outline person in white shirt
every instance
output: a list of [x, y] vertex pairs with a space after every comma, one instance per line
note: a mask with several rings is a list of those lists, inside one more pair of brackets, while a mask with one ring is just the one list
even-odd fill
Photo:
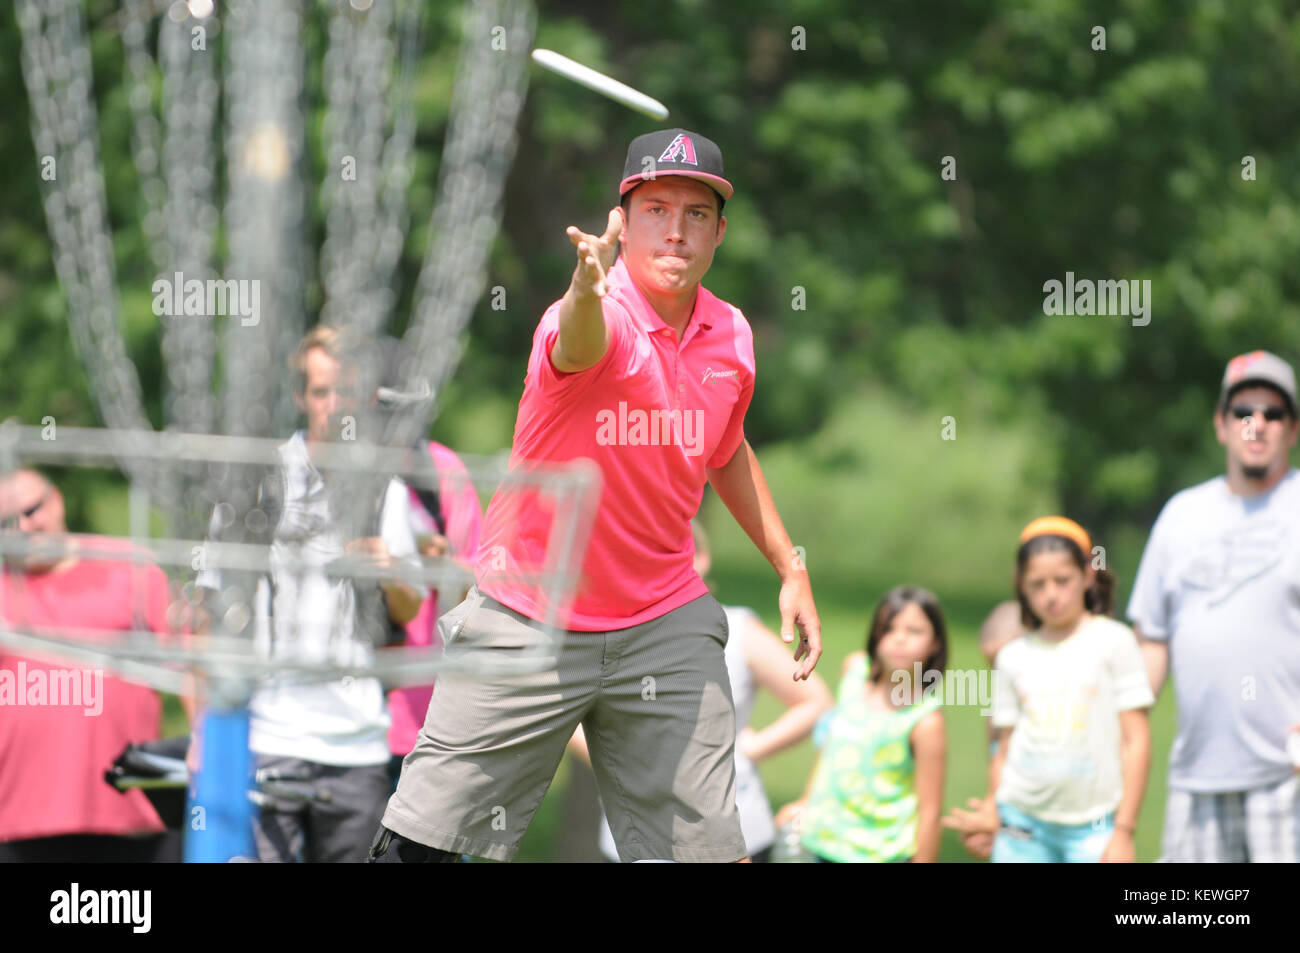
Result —
[[[397, 479], [388, 481], [380, 511], [378, 535], [348, 539], [331, 508], [329, 486], [313, 462], [313, 447], [338, 438], [342, 419], [358, 408], [348, 332], [320, 325], [305, 336], [293, 358], [295, 401], [307, 418], [307, 430], [295, 433], [280, 449], [278, 513], [271, 539], [271, 575], [258, 581], [255, 599], [255, 639], [274, 659], [364, 667], [372, 661], [376, 637], [363, 628], [360, 600], [368, 583], [330, 576], [325, 567], [345, 554], [366, 554], [381, 567], [416, 557], [407, 486]], [[254, 830], [258, 857], [264, 862], [364, 862], [370, 838], [381, 820], [390, 788], [387, 766], [389, 717], [380, 681], [371, 677], [347, 677], [331, 681], [305, 681], [288, 669], [259, 688], [250, 702], [250, 747], [259, 770], [304, 784], [312, 796], [297, 799], [274, 793], [265, 798]], [[400, 626], [414, 618], [426, 593], [398, 578], [380, 581], [387, 617]], [[200, 587], [220, 590], [220, 574], [208, 570], [197, 577]]]
[[1275, 354], [1256, 350], [1233, 358], [1225, 368], [1214, 425], [1226, 457], [1226, 473], [1174, 495], [1161, 511], [1145, 547], [1127, 612], [1139, 634], [1154, 692], [1158, 693], [1171, 673], [1178, 704], [1178, 730], [1170, 757], [1162, 859], [1173, 862], [1300, 862], [1300, 600], [1300, 472], [1288, 462], [1299, 432], [1294, 368]]
[[[1134, 632], [1111, 618], [1113, 574], [1091, 566], [1092, 542], [1087, 532], [1072, 520], [1053, 515], [1032, 521], [1020, 535], [1016, 584], [1027, 634], [1006, 644], [996, 657], [993, 723], [998, 732], [998, 748], [990, 766], [990, 785], [984, 813], [996, 809], [998, 830], [992, 850], [992, 862], [1134, 862], [1134, 837], [1150, 765], [1150, 736], [1147, 712], [1154, 701]], [[965, 830], [963, 812], [956, 810], [944, 825]]]

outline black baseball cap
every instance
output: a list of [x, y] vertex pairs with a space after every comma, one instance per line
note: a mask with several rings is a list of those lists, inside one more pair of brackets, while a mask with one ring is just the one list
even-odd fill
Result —
[[721, 150], [713, 141], [697, 133], [679, 128], [674, 128], [645, 134], [634, 139], [629, 147], [619, 191], [620, 196], [646, 181], [662, 176], [677, 175], [696, 179], [713, 188], [724, 200], [732, 197], [735, 188], [724, 176]]

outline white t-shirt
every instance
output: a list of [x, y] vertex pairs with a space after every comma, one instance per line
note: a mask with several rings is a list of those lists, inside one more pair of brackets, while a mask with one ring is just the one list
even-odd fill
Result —
[[1151, 706], [1154, 701], [1136, 637], [1130, 628], [1110, 618], [1094, 616], [1082, 623], [1073, 635], [1061, 642], [1047, 641], [1036, 631], [1008, 644], [997, 655], [993, 721], [996, 727], [1014, 727], [996, 798], [1046, 822], [1070, 825], [1087, 824], [1115, 810], [1123, 795], [1118, 712]]
[[[283, 511], [271, 544], [272, 584], [263, 576], [257, 586], [254, 637], [258, 649], [272, 658], [362, 666], [373, 663], [373, 645], [356, 633], [356, 592], [350, 580], [327, 577], [323, 567], [344, 554], [344, 540], [330, 514], [328, 497], [320, 474], [311, 463], [301, 430], [280, 447], [285, 491]], [[362, 677], [323, 682], [304, 682], [302, 676], [289, 672], [260, 686], [250, 702], [250, 750], [259, 755], [297, 758], [338, 767], [383, 764], [390, 758], [387, 741], [389, 717], [381, 684], [377, 678]], [[393, 479], [387, 488], [381, 512], [381, 535], [394, 558], [414, 558], [417, 549], [410, 528], [409, 496], [405, 484]], [[200, 573], [197, 584], [216, 589], [221, 581], [216, 572]], [[292, 559], [306, 560], [306, 568], [288, 568]]]
[[1127, 611], [1144, 638], [1168, 642], [1171, 677], [1178, 703], [1178, 732], [1170, 755], [1169, 788], [1198, 792], [1228, 792], [1274, 785], [1292, 776], [1293, 767], [1285, 746], [1290, 726], [1300, 722], [1300, 472], [1292, 468], [1272, 490], [1249, 497], [1233, 494], [1221, 476], [1175, 494], [1160, 513], [1144, 550]]

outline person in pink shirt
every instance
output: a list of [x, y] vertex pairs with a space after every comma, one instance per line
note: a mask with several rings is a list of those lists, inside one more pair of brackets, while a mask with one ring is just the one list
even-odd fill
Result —
[[[437, 475], [438, 493], [434, 495], [409, 486], [412, 528], [421, 556], [450, 558], [472, 565], [478, 550], [482, 526], [482, 513], [479, 498], [463, 462], [450, 448], [433, 441], [423, 441]], [[388, 736], [390, 751], [399, 762], [414, 746], [434, 690], [433, 685], [392, 689], [388, 694], [391, 722]], [[465, 591], [462, 583], [459, 593], [448, 594], [432, 589], [415, 618], [405, 625], [405, 645], [421, 647], [442, 645], [435, 624], [442, 607], [458, 602]]]
[[798, 641], [794, 679], [807, 679], [821, 654], [820, 627], [806, 570], [786, 532], [742, 426], [756, 380], [752, 332], [743, 314], [699, 285], [727, 231], [722, 209], [732, 193], [717, 145], [697, 133], [675, 128], [642, 135], [630, 144], [619, 195], [603, 236], [567, 229], [578, 256], [570, 288], [543, 316], [534, 337], [510, 455], [512, 469], [586, 458], [601, 471], [602, 491], [572, 604], [550, 606], [539, 588], [525, 581], [544, 567], [552, 512], [536, 493], [497, 491], [486, 514], [474, 589], [438, 622], [450, 662], [481, 651], [507, 656], [540, 639], [541, 621], [557, 610], [567, 630], [550, 670], [500, 683], [446, 670], [370, 851], [372, 862], [448, 862], [465, 853], [500, 860], [512, 859], [577, 726], [582, 723], [611, 828], [623, 860], [735, 861], [747, 858], [735, 802], [734, 709], [722, 651], [728, 636], [724, 612], [694, 570], [691, 523], [708, 482], [778, 574], [783, 640]]
[[[169, 833], [141, 790], [120, 793], [104, 782], [105, 773], [129, 743], [158, 739], [161, 705], [154, 691], [110, 676], [100, 669], [20, 656], [0, 646], [0, 862], [90, 862], [180, 860], [180, 832]], [[79, 639], [136, 630], [168, 633], [169, 583], [157, 565], [78, 555], [59, 545], [58, 535], [67, 533], [62, 495], [43, 475], [26, 469], [0, 476], [0, 517], [7, 531], [17, 531], [31, 541], [49, 540], [52, 552], [6, 556], [0, 588], [0, 624], [57, 634], [80, 629]]]

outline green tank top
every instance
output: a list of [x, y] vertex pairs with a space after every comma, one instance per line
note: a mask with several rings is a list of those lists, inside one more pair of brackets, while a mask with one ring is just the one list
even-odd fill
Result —
[[909, 860], [916, 852], [917, 802], [914, 781], [914, 761], [910, 745], [910, 732], [923, 717], [941, 706], [938, 694], [912, 706], [888, 713], [869, 708], [864, 692], [869, 667], [866, 657], [856, 658], [839, 685], [836, 707], [805, 813], [803, 847], [827, 859], [840, 862], [888, 862]]

